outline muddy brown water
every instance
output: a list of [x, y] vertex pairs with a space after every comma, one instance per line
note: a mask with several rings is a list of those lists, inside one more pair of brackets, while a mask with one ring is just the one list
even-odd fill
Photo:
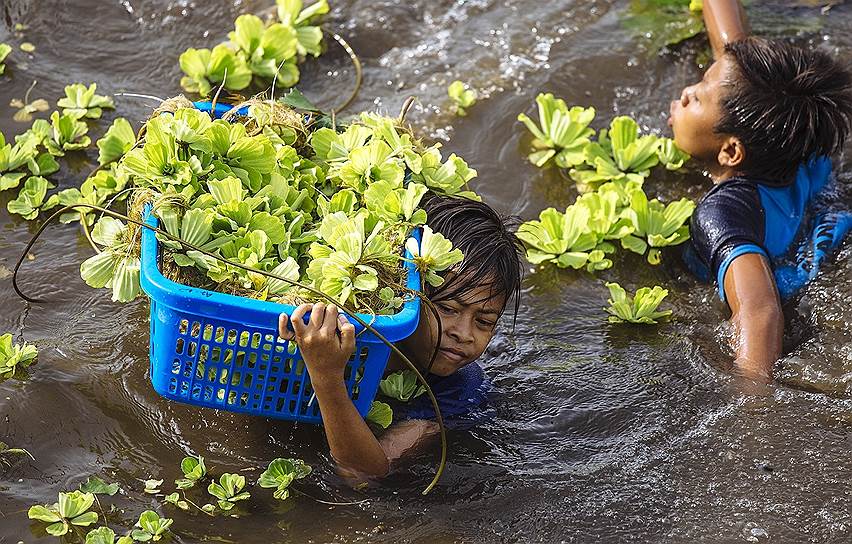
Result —
[[[721, 310], [710, 287], [696, 283], [677, 264], [677, 254], [667, 254], [663, 265], [653, 268], [633, 256], [619, 257], [614, 268], [597, 276], [550, 270], [529, 273], [516, 326], [504, 321], [482, 362], [493, 383], [493, 418], [476, 429], [450, 432], [450, 459], [444, 479], [430, 496], [419, 495], [437, 460], [436, 451], [425, 452], [405, 471], [367, 490], [354, 491], [333, 474], [320, 428], [194, 408], [165, 401], [154, 393], [147, 379], [148, 303], [113, 304], [107, 292], [89, 289], [79, 278], [78, 266], [91, 252], [73, 227], [54, 227], [35, 249], [22, 278], [31, 294], [50, 298], [50, 303], [29, 306], [15, 297], [7, 274], [36, 226], [5, 213], [6, 193], [0, 199], [0, 329], [39, 345], [41, 359], [25, 379], [0, 383], [0, 440], [29, 449], [36, 461], [15, 458], [10, 468], [0, 466], [0, 543], [50, 541], [25, 515], [29, 505], [54, 501], [58, 491], [74, 488], [91, 473], [121, 484], [122, 494], [104, 501], [113, 528], [129, 527], [143, 509], [154, 508], [175, 519], [173, 541], [253, 543], [282, 542], [848, 542], [852, 537], [852, 434], [851, 250], [847, 247], [789, 307], [788, 353], [779, 364], [779, 384], [757, 394], [744, 394], [729, 378]], [[524, 160], [529, 139], [515, 115], [533, 111], [536, 93], [550, 90], [571, 103], [596, 106], [599, 127], [616, 114], [632, 114], [649, 130], [664, 131], [668, 100], [701, 74], [695, 59], [706, 50], [699, 40], [660, 55], [647, 54], [619, 22], [627, 3], [589, 0], [559, 2], [335, 0], [327, 25], [345, 34], [365, 63], [365, 83], [351, 111], [375, 108], [394, 114], [409, 93], [420, 98], [410, 117], [417, 128], [466, 158], [480, 173], [473, 187], [499, 210], [532, 219], [544, 206], [564, 207], [576, 197], [571, 185], [559, 172], [537, 170]], [[6, 75], [0, 78], [0, 127], [8, 137], [26, 128], [11, 121], [10, 98], [22, 97], [33, 80], [39, 80], [31, 98], [58, 99], [66, 83], [95, 81], [102, 91], [170, 95], [178, 91], [177, 55], [188, 46], [210, 46], [226, 34], [237, 14], [265, 9], [260, 1], [118, 0], [0, 0], [0, 42], [36, 44], [35, 54], [12, 53]], [[255, 488], [235, 519], [180, 512], [143, 493], [141, 479], [163, 478], [169, 490], [182, 456], [201, 452], [214, 473], [244, 470], [251, 482], [273, 457], [301, 457], [316, 469], [293, 499], [278, 504], [267, 490]], [[812, 5], [754, 2], [749, 10], [770, 33], [799, 28], [797, 40], [852, 59], [852, 6], [840, 3], [825, 14]], [[631, 288], [658, 283], [668, 288], [676, 320], [662, 326], [637, 328], [608, 325], [603, 309], [611, 279]], [[333, 45], [325, 56], [304, 65], [302, 90], [327, 107], [348, 92], [352, 75], [346, 56]], [[651, 179], [647, 190], [662, 197], [699, 196], [709, 184], [697, 171]], [[465, 80], [485, 95], [466, 118], [451, 117], [444, 90], [456, 78]], [[149, 101], [118, 97], [118, 108], [92, 129], [98, 136], [117, 113], [138, 122], [151, 110]], [[69, 156], [56, 180], [62, 188], [80, 184], [95, 156]], [[837, 198], [849, 204], [852, 164], [841, 157]], [[367, 501], [349, 506], [327, 506], [309, 497], [330, 501]], [[29, 25], [23, 39], [14, 35], [14, 23]]]

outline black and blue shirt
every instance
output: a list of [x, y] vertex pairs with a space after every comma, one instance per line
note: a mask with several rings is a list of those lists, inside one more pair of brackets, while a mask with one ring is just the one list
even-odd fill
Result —
[[[789, 256], [808, 220], [809, 207], [814, 199], [827, 185], [831, 176], [831, 161], [822, 157], [813, 159], [798, 169], [795, 182], [782, 186], [751, 177], [735, 177], [714, 186], [699, 203], [691, 219], [691, 241], [686, 251], [685, 260], [695, 274], [706, 281], [716, 281], [720, 298], [725, 302], [724, 279], [728, 268], [735, 258], [745, 254], [754, 253], [765, 256], [775, 272], [777, 283], [783, 299], [793, 294], [815, 273], [815, 265], [800, 263], [798, 267], [779, 267], [781, 260]], [[850, 227], [847, 214], [846, 222], [833, 220], [835, 246]]]

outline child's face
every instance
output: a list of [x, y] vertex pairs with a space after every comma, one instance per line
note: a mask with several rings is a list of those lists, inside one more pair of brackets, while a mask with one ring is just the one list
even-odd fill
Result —
[[[441, 346], [430, 372], [439, 376], [447, 376], [480, 357], [494, 334], [495, 325], [504, 307], [505, 296], [491, 297], [490, 288], [483, 286], [466, 295], [464, 300], [451, 299], [434, 302], [439, 315], [442, 328]], [[433, 313], [424, 309], [420, 323], [414, 334], [402, 343], [408, 353], [414, 356], [416, 364], [422, 368], [428, 364], [433, 351], [437, 334], [437, 326]]]
[[708, 69], [701, 81], [684, 89], [679, 100], [675, 100], [671, 102], [669, 123], [672, 128], [676, 145], [700, 161], [716, 162], [723, 141], [722, 137], [713, 130], [721, 118], [722, 112], [720, 102], [724, 94], [724, 83], [729, 77], [732, 62], [727, 56], [723, 56]]

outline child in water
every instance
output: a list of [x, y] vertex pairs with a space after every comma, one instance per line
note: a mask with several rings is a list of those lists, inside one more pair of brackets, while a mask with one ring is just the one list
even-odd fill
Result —
[[[494, 334], [497, 322], [511, 300], [516, 316], [522, 276], [521, 244], [514, 234], [512, 222], [500, 216], [486, 204], [472, 200], [432, 196], [425, 204], [428, 226], [443, 235], [464, 253], [464, 260], [445, 274], [445, 282], [438, 288], [427, 288], [426, 295], [437, 308], [442, 329], [441, 347], [431, 368], [427, 368], [434, 349], [438, 329], [433, 314], [423, 309], [417, 330], [396, 345], [426, 376], [437, 398], [444, 417], [459, 417], [474, 411], [484, 400], [485, 379], [481, 368], [473, 362], [481, 356]], [[374, 435], [351, 401], [344, 380], [344, 369], [355, 348], [355, 328], [337, 307], [320, 303], [300, 305], [290, 317], [282, 313], [279, 319], [279, 335], [286, 340], [295, 338], [307, 367], [319, 406], [332, 457], [343, 471], [374, 476], [385, 476], [395, 463], [438, 431], [433, 412], [424, 395], [415, 400], [403, 422], [394, 423], [379, 439]], [[392, 353], [387, 368], [388, 373], [405, 369], [404, 363]], [[306, 325], [303, 318], [309, 311], [309, 321]]]
[[[825, 52], [798, 48], [782, 42], [771, 42], [747, 36], [744, 13], [738, 0], [704, 0], [704, 17], [715, 60], [699, 83], [684, 88], [679, 99], [672, 102], [670, 123], [676, 144], [707, 168], [715, 185], [700, 201], [691, 219], [692, 239], [685, 258], [694, 271], [717, 282], [720, 298], [730, 306], [734, 328], [735, 370], [753, 379], [771, 381], [773, 363], [781, 356], [784, 323], [778, 287], [788, 296], [793, 289], [787, 283], [789, 275], [781, 274], [780, 259], [789, 253], [806, 222], [807, 211], [814, 197], [828, 184], [832, 165], [827, 157], [841, 150], [852, 122], [852, 75]], [[836, 246], [852, 225], [851, 215], [835, 215], [821, 225], [828, 245]]]

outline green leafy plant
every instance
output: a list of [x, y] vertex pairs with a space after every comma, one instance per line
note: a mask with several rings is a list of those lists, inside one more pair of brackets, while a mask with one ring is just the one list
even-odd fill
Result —
[[622, 21], [623, 26], [633, 33], [635, 37], [641, 41], [651, 54], [655, 54], [665, 47], [675, 45], [698, 35], [704, 30], [702, 15], [702, 0], [631, 0], [628, 9]]
[[230, 473], [226, 473], [220, 476], [219, 483], [211, 482], [208, 487], [208, 492], [218, 499], [217, 503], [220, 509], [224, 511], [228, 511], [232, 509], [237, 501], [248, 499], [251, 494], [247, 491], [242, 491], [245, 486], [246, 481], [244, 476]]
[[134, 540], [131, 536], [121, 536], [116, 541], [116, 535], [114, 531], [108, 527], [99, 527], [89, 532], [86, 536], [85, 544], [133, 544]]
[[659, 248], [681, 244], [689, 239], [689, 226], [685, 223], [690, 217], [695, 208], [695, 202], [685, 198], [665, 205], [654, 199], [649, 201], [643, 191], [633, 191], [631, 198], [631, 207], [625, 210], [625, 215], [633, 226], [633, 233], [620, 239], [623, 247], [641, 255], [648, 251], [647, 259], [650, 264], [659, 264], [662, 256]]
[[115, 109], [114, 100], [110, 97], [95, 94], [97, 86], [94, 82], [87, 87], [79, 82], [65, 87], [65, 92], [66, 96], [62, 98], [57, 102], [57, 106], [62, 108], [62, 114], [71, 116], [77, 119], [84, 118], [97, 119], [101, 117], [103, 109]]
[[623, 288], [616, 283], [606, 283], [611, 297], [608, 301], [610, 305], [606, 310], [610, 314], [609, 323], [657, 324], [659, 320], [666, 319], [672, 314], [672, 310], [657, 311], [658, 306], [668, 294], [667, 290], [655, 285], [653, 288], [644, 287], [639, 289], [633, 297], [629, 296]]
[[419, 381], [415, 373], [409, 369], [392, 373], [382, 380], [379, 385], [382, 394], [390, 398], [403, 402], [407, 402], [425, 393], [425, 387]]
[[321, 52], [322, 36], [321, 29], [313, 24], [316, 19], [330, 10], [326, 0], [321, 0], [304, 9], [301, 0], [278, 0], [277, 5], [278, 22], [266, 22], [254, 15], [240, 15], [235, 22], [235, 29], [228, 34], [229, 41], [218, 45], [211, 49], [188, 49], [179, 58], [180, 67], [186, 75], [181, 79], [181, 85], [185, 90], [206, 96], [221, 83], [226, 90], [239, 91], [249, 86], [254, 78], [264, 87], [274, 80], [281, 87], [291, 87], [297, 83], [299, 78], [298, 61], [308, 55], [318, 56]]
[[5, 66], [4, 62], [12, 50], [12, 47], [5, 43], [0, 43], [0, 75], [4, 74], [5, 70]]
[[97, 222], [92, 232], [92, 238], [94, 242], [104, 247], [102, 251], [82, 263], [80, 269], [82, 278], [90, 287], [100, 288], [107, 287], [112, 289], [114, 301], [127, 302], [134, 299], [141, 291], [139, 280], [139, 272], [140, 262], [139, 258], [131, 249], [131, 244], [133, 237], [127, 225], [118, 220], [107, 216]]
[[206, 476], [207, 472], [203, 457], [200, 455], [196, 457], [185, 457], [181, 462], [181, 470], [184, 474], [184, 478], [176, 479], [175, 483], [178, 489], [185, 489], [193, 487], [197, 482], [201, 480]]
[[373, 401], [369, 411], [365, 419], [367, 421], [375, 424], [385, 429], [393, 422], [393, 409], [387, 404], [380, 401]]
[[452, 243], [440, 233], [436, 233], [426, 224], [422, 229], [422, 235], [419, 246], [414, 238], [409, 238], [405, 246], [411, 254], [416, 268], [423, 276], [423, 281], [434, 287], [442, 285], [445, 279], [438, 274], [448, 270], [454, 265], [462, 261], [464, 257], [461, 250], [452, 248]]
[[96, 142], [99, 149], [98, 163], [102, 166], [119, 159], [132, 149], [136, 142], [136, 136], [130, 123], [125, 118], [117, 118], [112, 124], [103, 137]]
[[164, 497], [164, 501], [169, 504], [172, 504], [185, 511], [189, 510], [189, 504], [187, 500], [182, 500], [177, 492], [172, 492], [174, 493], [169, 494]]
[[21, 215], [25, 219], [30, 220], [34, 219], [38, 216], [40, 209], [45, 205], [45, 199], [48, 189], [52, 188], [55, 186], [44, 178], [39, 176], [32, 176], [27, 179], [19, 193], [17, 198], [8, 202], [7, 207], [9, 213]]
[[149, 479], [147, 480], [140, 480], [144, 485], [144, 492], [148, 494], [157, 494], [161, 492], [161, 487], [164, 480]]
[[31, 129], [42, 141], [51, 155], [56, 156], [64, 156], [66, 151], [78, 151], [87, 148], [91, 143], [91, 139], [87, 136], [88, 128], [86, 124], [72, 115], [65, 114], [60, 116], [59, 112], [52, 112], [50, 122], [40, 119], [35, 121]]
[[310, 474], [312, 469], [301, 460], [295, 459], [291, 459], [277, 458], [270, 463], [268, 467], [261, 475], [258, 481], [259, 485], [264, 488], [275, 488], [273, 495], [275, 499], [284, 500], [289, 497], [289, 487], [292, 482], [298, 479], [302, 479]]
[[451, 100], [455, 114], [459, 116], [464, 116], [468, 113], [466, 110], [475, 104], [477, 99], [477, 94], [475, 90], [471, 89], [461, 81], [455, 80], [448, 88], [448, 95]]
[[89, 511], [96, 499], [93, 494], [76, 491], [68, 493], [59, 493], [59, 501], [52, 505], [36, 505], [29, 508], [28, 513], [29, 518], [49, 523], [45, 529], [49, 535], [60, 536], [67, 534], [71, 529], [72, 525], [85, 527], [97, 522], [99, 514]]
[[25, 169], [32, 160], [34, 162], [38, 154], [37, 141], [32, 139], [24, 139], [14, 144], [7, 143], [3, 134], [0, 131], [0, 191], [18, 187], [22, 179], [28, 175]]
[[690, 155], [678, 148], [672, 139], [666, 138], [660, 138], [660, 142], [658, 152], [659, 162], [666, 166], [666, 170], [678, 170], [690, 159]]
[[87, 481], [80, 485], [80, 491], [85, 493], [102, 494], [110, 496], [115, 495], [120, 489], [118, 483], [107, 484], [100, 478], [94, 475], [89, 477]]
[[595, 116], [595, 108], [584, 108], [576, 106], [569, 109], [563, 100], [556, 98], [550, 93], [541, 93], [537, 98], [540, 128], [526, 114], [519, 114], [518, 118], [535, 137], [532, 143], [534, 151], [529, 156], [529, 161], [540, 168], [551, 162], [560, 168], [569, 168], [584, 162], [584, 149], [594, 132], [589, 126]]
[[579, 269], [585, 267], [590, 271], [608, 268], [612, 263], [605, 255], [615, 249], [610, 245], [599, 245], [598, 235], [589, 229], [590, 212], [588, 206], [572, 205], [563, 214], [551, 207], [540, 213], [539, 219], [523, 223], [518, 229], [517, 236], [526, 245], [526, 259], [533, 264], [551, 263], [563, 268]]
[[169, 527], [173, 524], [173, 520], [169, 518], [162, 518], [155, 512], [151, 510], [147, 510], [141, 514], [136, 524], [136, 528], [131, 532], [132, 539], [139, 542], [156, 541], [162, 540], [169, 530]]
[[18, 369], [25, 369], [35, 362], [39, 352], [35, 346], [25, 343], [21, 345], [13, 343], [13, 341], [11, 333], [0, 335], [0, 379], [12, 377]]
[[625, 180], [642, 182], [649, 174], [651, 168], [659, 163], [658, 149], [660, 144], [659, 137], [651, 134], [640, 136], [638, 124], [630, 117], [620, 116], [611, 121], [609, 130], [601, 130], [597, 142], [589, 142], [583, 149], [585, 164], [593, 169], [584, 168], [572, 169], [568, 174], [583, 188], [595, 188], [604, 182]]

